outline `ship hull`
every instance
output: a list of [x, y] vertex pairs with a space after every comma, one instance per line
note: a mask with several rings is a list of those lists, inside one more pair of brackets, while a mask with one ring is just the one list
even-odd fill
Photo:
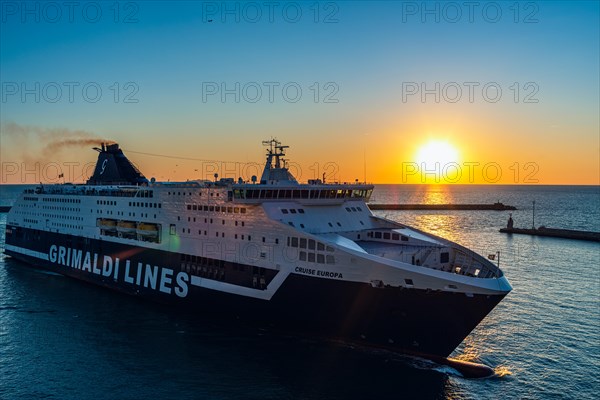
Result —
[[[374, 287], [370, 284], [294, 274], [289, 274], [272, 297], [266, 300], [193, 285], [195, 277], [181, 270], [180, 254], [114, 242], [79, 237], [52, 232], [33, 230], [15, 235], [12, 227], [7, 227], [6, 254], [20, 260], [73, 278], [158, 302], [193, 307], [204, 314], [239, 320], [243, 322], [289, 332], [313, 335], [389, 348], [402, 352], [427, 356], [447, 357], [460, 343], [502, 299], [505, 295], [481, 295], [389, 287]], [[70, 254], [60, 253], [61, 249], [80, 249], [79, 268], [75, 267]], [[149, 279], [144, 274], [145, 265], [159, 266]], [[121, 260], [120, 268], [115, 265], [117, 258]], [[110, 257], [111, 263], [102, 262]], [[134, 261], [125, 263], [127, 257]]]

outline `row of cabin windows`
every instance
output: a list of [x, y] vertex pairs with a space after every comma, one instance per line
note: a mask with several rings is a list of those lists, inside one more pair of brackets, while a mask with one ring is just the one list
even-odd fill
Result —
[[26, 219], [23, 219], [24, 222], [34, 224], [36, 224], [40, 221], [36, 220], [30, 219], [24, 218]]
[[72, 220], [76, 220], [83, 221], [83, 217], [66, 215], [58, 214], [41, 214], [42, 217], [49, 218], [63, 219]]
[[82, 230], [83, 228], [83, 226], [74, 225], [58, 223], [53, 223], [52, 225], [55, 227], [69, 228]]
[[381, 232], [368, 232], [367, 236], [370, 237], [377, 239], [393, 240], [397, 241], [401, 240], [402, 241], [407, 241], [410, 239], [409, 238], [403, 235], [397, 234], [399, 233]]
[[240, 213], [245, 214], [247, 210], [244, 208], [237, 207], [215, 206], [200, 205], [192, 204], [187, 204], [187, 210], [194, 211], [216, 212], [229, 213]]
[[[208, 236], [208, 231], [206, 230], [198, 230], [198, 235], [201, 235]], [[215, 232], [215, 237], [218, 237], [225, 238], [225, 233], [223, 232]], [[183, 234], [188, 233], [186, 234], [191, 234], [191, 229], [189, 228], [182, 228], [182, 232]], [[175, 235], [175, 225], [171, 224], [170, 229], [170, 233], [171, 235]], [[251, 241], [251, 237], [249, 234], [247, 237], [247, 241]], [[241, 235], [241, 240], [245, 240], [245, 235]], [[235, 234], [235, 239], [238, 239], [238, 234]], [[276, 239], [276, 243], [278, 243], [278, 239]]]
[[[193, 192], [180, 192], [182, 191], [174, 192], [176, 191], [170, 192], [170, 191], [166, 194], [171, 195], [177, 195], [181, 196], [181, 195], [185, 196], [187, 195], [192, 196], [193, 194]], [[200, 192], [198, 192], [198, 196], [202, 196], [202, 193]]]
[[[206, 224], [208, 223], [213, 224], [213, 218], [204, 218], [204, 223]], [[196, 222], [196, 217], [188, 217], [188, 222]], [[245, 226], [245, 222], [243, 221], [241, 221], [241, 226], [243, 227]], [[226, 221], [224, 219], [220, 221], [222, 221], [222, 225], [225, 225]], [[179, 217], [178, 215], [177, 220], [180, 221], [181, 219], [180, 215]], [[235, 221], [235, 226], [238, 226], [238, 221]]]
[[18, 214], [23, 215], [38, 215], [38, 212], [36, 211], [17, 211], [14, 213]]
[[158, 203], [137, 202], [129, 202], [129, 206], [138, 207], [157, 208], [162, 208], [162, 204]]
[[335, 264], [335, 259], [333, 255], [327, 255], [316, 253], [301, 251], [299, 253], [299, 260], [301, 261], [314, 262], [322, 264]]
[[181, 254], [180, 257], [181, 261], [184, 261], [202, 265], [211, 266], [224, 267], [224, 260], [221, 260], [209, 258], [186, 254]]
[[17, 204], [13, 207], [31, 208], [35, 208], [37, 207], [37, 203], [29, 204], [19, 203], [21, 204]]
[[[217, 237], [225, 238], [225, 233], [223, 232], [215, 232], [215, 237], [219, 238]], [[198, 235], [201, 235], [208, 236], [208, 231], [206, 230], [198, 230]], [[183, 234], [188, 233], [186, 234], [191, 234], [191, 229], [187, 228], [182, 228], [182, 232]], [[246, 236], [245, 235], [241, 235], [241, 240], [245, 240]], [[248, 241], [251, 241], [251, 235], [248, 235], [247, 238]], [[238, 240], [238, 234], [235, 234], [234, 238]], [[171, 233], [173, 236], [174, 232], [173, 229], [171, 229]], [[278, 243], [278, 239], [276, 239], [276, 243]]]
[[281, 209], [281, 211], [283, 214], [287, 214], [289, 213], [293, 214], [300, 213], [298, 214], [303, 214], [305, 213], [304, 209]]
[[23, 199], [26, 201], [38, 201], [38, 198], [36, 197], [31, 197], [25, 196]]
[[51, 202], [70, 203], [81, 203], [81, 201], [80, 199], [60, 198], [43, 198], [41, 199], [45, 202]]
[[[179, 195], [179, 196], [183, 195], [183, 196], [187, 195], [191, 196], [194, 194], [191, 192], [168, 192], [168, 195]], [[213, 197], [220, 197], [220, 193], [218, 192], [210, 192], [210, 196]], [[199, 192], [198, 192], [198, 196], [201, 197], [203, 193]]]
[[81, 209], [76, 207], [70, 207], [52, 206], [45, 206], [41, 207], [44, 209], [53, 210], [67, 211], [74, 212], [81, 212]]
[[321, 251], [334, 252], [333, 247], [326, 245], [313, 239], [300, 238], [296, 237], [287, 237], [287, 246], [290, 247], [313, 250]]
[[149, 190], [139, 190], [134, 197], [153, 198], [153, 191]]
[[89, 189], [89, 188], [84, 192], [77, 193], [83, 195], [99, 196], [122, 197], [136, 197], [153, 198], [153, 192], [149, 190], [121, 189], [123, 190], [113, 189], [101, 189], [103, 190]]
[[[97, 208], [96, 213], [99, 214], [114, 215], [114, 211], [106, 210], [98, 210]], [[125, 216], [125, 213], [121, 211], [117, 211], [116, 215], [121, 216]], [[148, 218], [150, 214], [146, 213], [140, 213], [140, 216]], [[136, 213], [134, 212], [129, 212], [128, 215], [130, 217], [136, 217]], [[153, 218], [155, 219], [157, 218], [157, 214], [153, 214]], [[93, 210], [89, 210], [92, 212], [93, 214]]]
[[117, 203], [116, 201], [108, 200], [97, 200], [97, 205], [117, 205]]
[[239, 199], [310, 199], [332, 199], [355, 198], [366, 198], [370, 197], [372, 190], [354, 189], [298, 189], [294, 190], [286, 189], [233, 189], [234, 198]]
[[362, 208], [360, 207], [345, 207], [345, 209], [349, 212], [362, 212]]

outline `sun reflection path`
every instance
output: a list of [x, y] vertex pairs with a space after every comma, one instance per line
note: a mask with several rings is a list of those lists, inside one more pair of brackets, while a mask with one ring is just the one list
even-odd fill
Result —
[[449, 204], [453, 203], [453, 197], [451, 192], [445, 186], [441, 185], [427, 185], [423, 194], [423, 204]]

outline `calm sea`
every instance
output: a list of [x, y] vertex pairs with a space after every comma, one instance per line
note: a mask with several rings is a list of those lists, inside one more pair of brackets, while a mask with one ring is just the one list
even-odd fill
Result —
[[[450, 368], [381, 351], [349, 347], [220, 324], [202, 317], [138, 300], [51, 273], [33, 269], [0, 254], [0, 398], [104, 399], [177, 398], [221, 399], [379, 399], [387, 398], [478, 399], [520, 398], [539, 399], [594, 399], [600, 391], [600, 244], [566, 240], [502, 234], [497, 230], [506, 224], [509, 212], [487, 211], [381, 211], [376, 213], [454, 240], [485, 255], [500, 251], [500, 265], [515, 288], [455, 351], [454, 357], [485, 363], [497, 369], [497, 377], [479, 380], [466, 379]], [[538, 186], [444, 186], [378, 185], [372, 201], [383, 203], [492, 203], [498, 201], [519, 207], [512, 215], [516, 226], [532, 226], [532, 207], [535, 200], [535, 225], [600, 231], [600, 187]], [[0, 205], [10, 205], [23, 187], [0, 186]], [[5, 214], [0, 214], [0, 247], [4, 247]]]

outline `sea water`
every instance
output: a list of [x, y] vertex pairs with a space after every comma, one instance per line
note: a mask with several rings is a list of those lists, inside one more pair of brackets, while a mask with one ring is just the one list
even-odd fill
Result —
[[[594, 399], [600, 391], [600, 243], [498, 233], [508, 219], [509, 211], [376, 211], [378, 215], [454, 240], [484, 255], [500, 253], [500, 265], [514, 289], [457, 348], [452, 357], [486, 364], [496, 369], [496, 377], [475, 380], [467, 379], [451, 368], [381, 350], [353, 347], [301, 337], [284, 336], [206, 319], [200, 312], [194, 314], [136, 299], [49, 272], [31, 268], [0, 253], [0, 399], [39, 398], [64, 399], [98, 398], [130, 399], [151, 398], [248, 399], [347, 399], [420, 398], [445, 399], [553, 398]], [[377, 185], [372, 201], [382, 203], [492, 203], [499, 201], [519, 208], [511, 213], [516, 227], [546, 226], [560, 228], [600, 231], [600, 188], [596, 186], [474, 186]], [[11, 205], [23, 187], [0, 185], [0, 205]], [[0, 214], [0, 247], [4, 247], [5, 214]]]

